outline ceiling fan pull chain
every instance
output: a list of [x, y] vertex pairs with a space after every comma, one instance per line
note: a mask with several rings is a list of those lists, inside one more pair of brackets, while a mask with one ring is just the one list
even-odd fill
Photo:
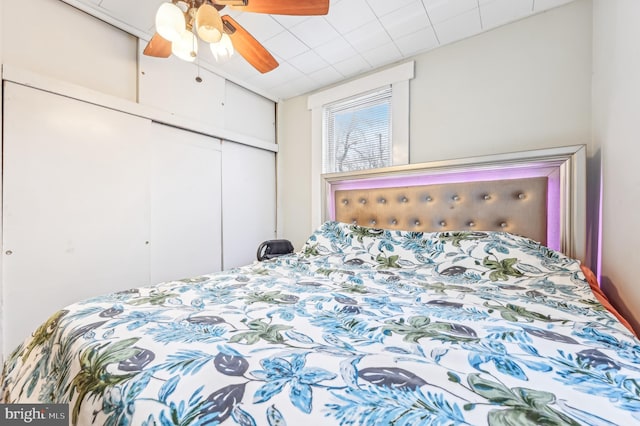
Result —
[[203, 80], [200, 75], [200, 58], [198, 57], [196, 57], [197, 73], [197, 77], [196, 75], [195, 80], [197, 83], [201, 83]]
[[202, 77], [200, 77], [200, 56], [196, 56], [196, 67], [198, 67], [198, 74], [196, 74], [196, 82], [198, 83], [202, 83]]

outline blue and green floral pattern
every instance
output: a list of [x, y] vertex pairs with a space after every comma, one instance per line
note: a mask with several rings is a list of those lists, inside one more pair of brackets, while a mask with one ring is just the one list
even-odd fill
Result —
[[578, 262], [526, 238], [505, 233], [473, 232], [422, 233], [382, 230], [327, 221], [297, 253], [219, 273], [101, 296], [72, 305], [54, 314], [5, 360], [2, 376], [3, 403], [36, 402], [69, 403], [71, 423], [79, 425], [356, 425], [628, 425], [640, 422], [640, 342], [595, 300]]

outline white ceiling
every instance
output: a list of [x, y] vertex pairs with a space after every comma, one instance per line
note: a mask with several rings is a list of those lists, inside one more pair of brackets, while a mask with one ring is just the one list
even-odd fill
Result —
[[[281, 65], [267, 74], [260, 74], [237, 54], [225, 63], [217, 64], [209, 50], [204, 45], [200, 46], [200, 60], [202, 66], [274, 100], [285, 99], [315, 90], [415, 55], [573, 1], [569, 0], [330, 0], [329, 15], [319, 17], [266, 15], [254, 13], [242, 13], [225, 8], [221, 13], [231, 15], [270, 51]], [[165, 0], [63, 0], [147, 41], [154, 33], [154, 19], [156, 10]]]

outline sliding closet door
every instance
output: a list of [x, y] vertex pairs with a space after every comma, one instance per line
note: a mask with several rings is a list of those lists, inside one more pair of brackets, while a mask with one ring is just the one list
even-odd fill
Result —
[[222, 235], [221, 226], [221, 163], [220, 140], [199, 134], [159, 124], [153, 122], [152, 129], [151, 154], [151, 277], [152, 283], [191, 277], [220, 270], [221, 266]]
[[223, 250], [223, 268], [227, 269], [248, 264], [256, 260], [256, 254], [258, 246], [261, 242], [275, 237], [276, 217], [275, 153], [236, 143], [223, 141], [223, 235], [224, 239]]
[[3, 233], [4, 353], [8, 353], [50, 315], [66, 305], [84, 298], [147, 284], [149, 280], [149, 146], [150, 121], [80, 101], [11, 83], [6, 83], [4, 95]]

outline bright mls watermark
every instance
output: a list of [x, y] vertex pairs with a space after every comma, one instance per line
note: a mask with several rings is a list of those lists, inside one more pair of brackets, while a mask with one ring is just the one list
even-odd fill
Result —
[[0, 404], [0, 425], [25, 425], [48, 426], [68, 426], [69, 422], [69, 404]]

